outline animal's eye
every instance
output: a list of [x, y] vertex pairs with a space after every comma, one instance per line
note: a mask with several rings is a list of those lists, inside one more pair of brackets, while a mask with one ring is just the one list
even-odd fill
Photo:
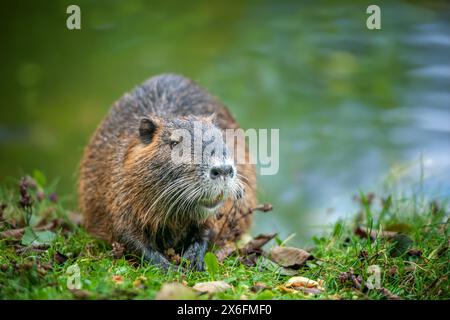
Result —
[[182, 136], [176, 139], [171, 140], [169, 144], [171, 149], [172, 148], [174, 147], [183, 141], [183, 137]]

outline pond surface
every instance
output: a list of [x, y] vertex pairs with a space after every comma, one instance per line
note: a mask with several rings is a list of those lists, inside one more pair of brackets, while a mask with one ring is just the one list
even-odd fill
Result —
[[[280, 232], [282, 237], [296, 233], [293, 243], [300, 243], [337, 219], [355, 213], [352, 196], [360, 191], [386, 192], [386, 182], [394, 182], [404, 192], [423, 190], [427, 196], [439, 199], [448, 198], [450, 188], [450, 5], [444, 1], [430, 1], [424, 5], [416, 1], [382, 4], [382, 29], [373, 31], [366, 29], [366, 9], [370, 2], [358, 1], [283, 1], [221, 1], [212, 6], [200, 1], [181, 1], [164, 4], [139, 1], [78, 2], [82, 13], [82, 31], [68, 31], [65, 26], [67, 2], [2, 2], [0, 25], [1, 32], [0, 135], [0, 182], [37, 168], [46, 173], [50, 180], [58, 178], [60, 194], [74, 194], [78, 161], [89, 136], [115, 100], [150, 76], [167, 72], [183, 74], [197, 81], [226, 104], [244, 128], [280, 128], [280, 170], [277, 175], [259, 177], [260, 202], [271, 202], [275, 208], [272, 213], [257, 215], [254, 232]], [[68, 197], [68, 204], [75, 209], [76, 199]]]

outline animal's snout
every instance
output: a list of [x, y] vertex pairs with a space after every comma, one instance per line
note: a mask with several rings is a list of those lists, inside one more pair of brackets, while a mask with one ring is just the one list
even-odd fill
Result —
[[210, 170], [210, 178], [214, 180], [220, 177], [227, 178], [232, 178], [234, 175], [234, 170], [233, 166], [229, 165], [220, 165], [216, 166], [213, 166]]

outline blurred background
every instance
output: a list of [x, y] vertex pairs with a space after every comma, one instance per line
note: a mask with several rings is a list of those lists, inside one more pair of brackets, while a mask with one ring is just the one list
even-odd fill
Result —
[[[132, 1], [2, 1], [0, 25], [1, 38], [0, 117], [0, 184], [39, 168], [51, 180], [59, 179], [58, 192], [70, 208], [76, 209], [75, 189], [78, 164], [85, 144], [114, 101], [149, 77], [160, 73], [173, 72], [192, 78], [226, 104], [244, 128], [280, 128], [280, 170], [278, 175], [259, 177], [260, 202], [273, 203], [274, 212], [257, 214], [253, 232], [279, 232], [282, 238], [296, 232], [293, 243], [302, 243], [335, 220], [354, 214], [356, 205], [351, 198], [360, 191], [387, 194], [395, 184], [396, 191], [407, 194], [422, 191], [429, 198], [440, 199], [448, 197], [450, 188], [450, 7], [447, 1], [378, 1], [381, 11], [381, 30], [367, 30], [366, 25], [368, 1]], [[82, 30], [71, 31], [66, 28], [66, 7], [71, 4], [80, 5]]]

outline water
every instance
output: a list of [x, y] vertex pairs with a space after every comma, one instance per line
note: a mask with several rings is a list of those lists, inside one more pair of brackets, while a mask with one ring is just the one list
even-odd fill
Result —
[[[283, 237], [296, 232], [294, 243], [301, 243], [337, 218], [351, 215], [354, 211], [352, 196], [360, 190], [381, 192], [387, 178], [400, 181], [405, 190], [424, 190], [429, 197], [441, 199], [449, 196], [450, 187], [450, 51], [450, 6], [443, 1], [432, 1], [422, 4], [417, 1], [382, 4], [382, 30], [370, 31], [365, 27], [367, 2], [299, 1], [220, 1], [212, 6], [200, 1], [157, 3], [138, 1], [79, 2], [82, 14], [82, 31], [70, 31], [65, 28], [66, 3], [38, 2], [2, 2], [0, 25], [1, 35], [0, 134], [0, 182], [39, 167], [51, 179], [59, 178], [60, 194], [73, 194], [78, 162], [89, 136], [115, 100], [150, 76], [166, 72], [176, 72], [194, 79], [226, 103], [244, 128], [280, 128], [280, 170], [277, 175], [259, 178], [260, 201], [273, 203], [275, 210], [271, 213], [257, 215], [254, 232], [279, 232]], [[421, 164], [425, 170], [424, 182], [419, 184]], [[75, 197], [69, 197], [68, 204], [75, 208]]]

